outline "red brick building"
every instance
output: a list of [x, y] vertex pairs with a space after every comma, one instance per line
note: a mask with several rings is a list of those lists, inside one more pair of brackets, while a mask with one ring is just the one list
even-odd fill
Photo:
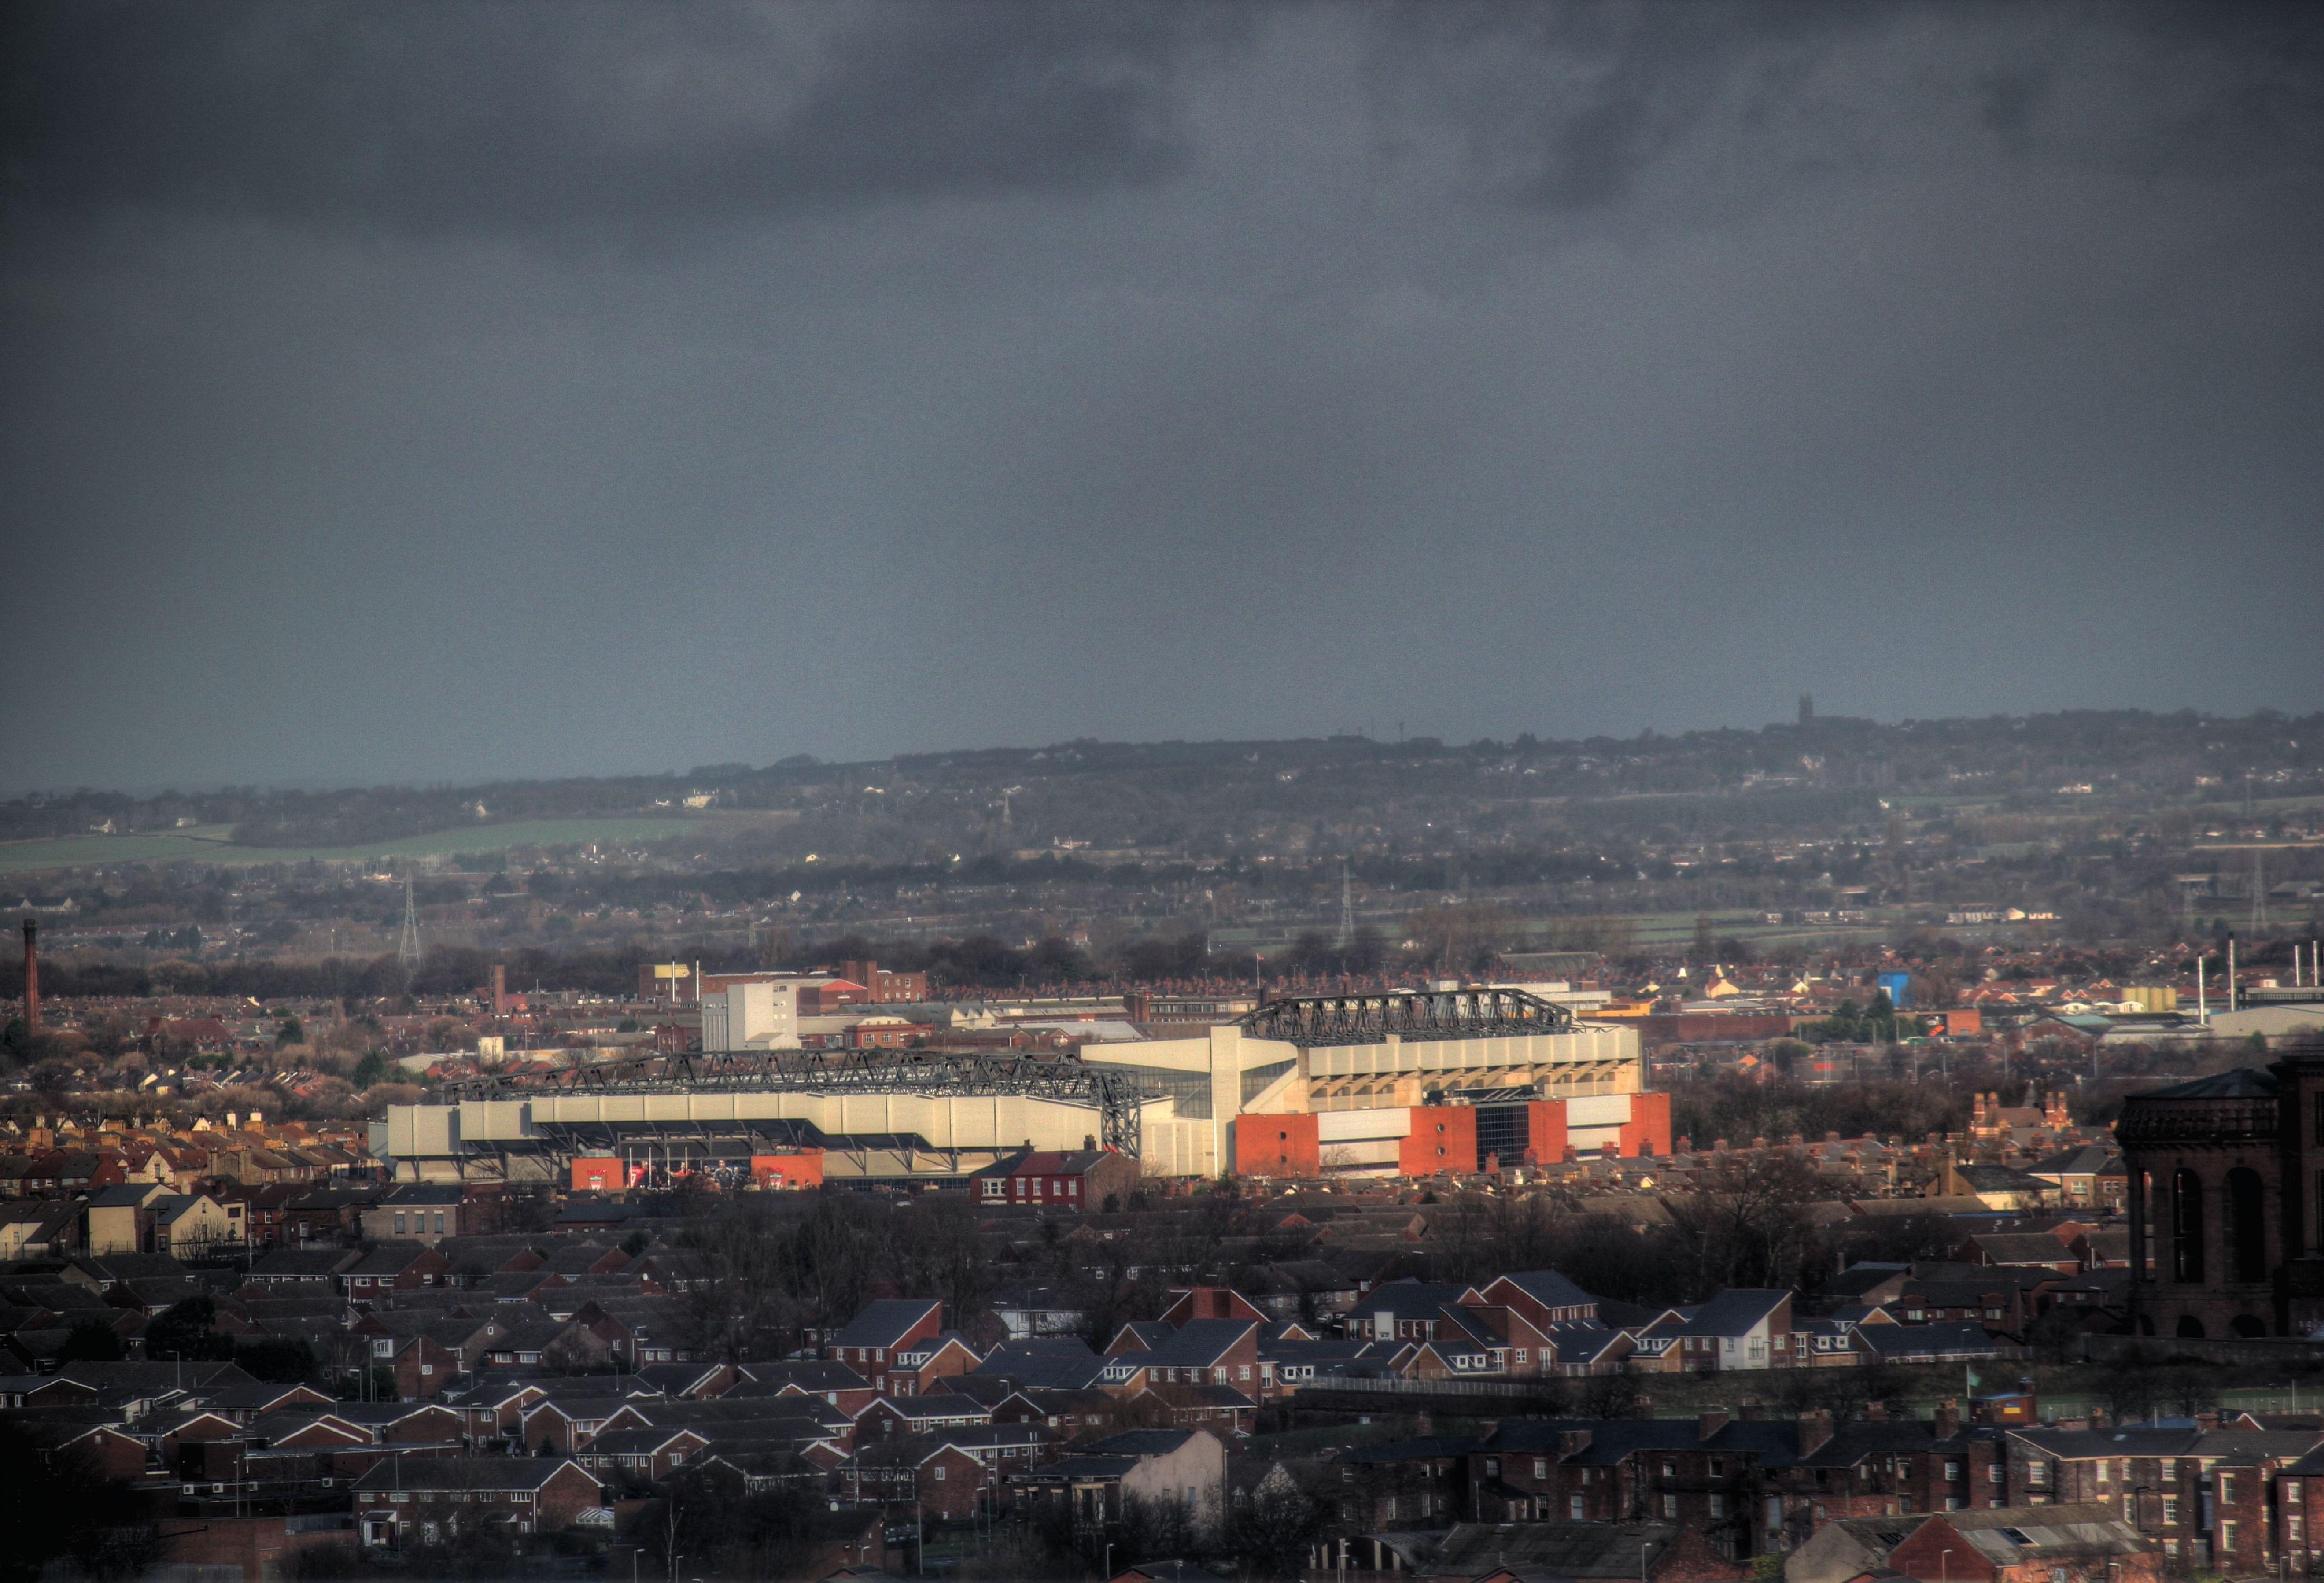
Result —
[[1109, 1199], [1120, 1204], [1137, 1190], [1141, 1175], [1137, 1160], [1107, 1149], [1064, 1152], [1029, 1151], [976, 1173], [973, 1190], [976, 1202], [1043, 1206], [1082, 1211], [1102, 1209]]
[[474, 1525], [505, 1521], [519, 1533], [552, 1532], [568, 1529], [584, 1510], [604, 1504], [604, 1490], [595, 1477], [568, 1459], [550, 1457], [398, 1458], [369, 1469], [354, 1486], [354, 1502], [359, 1539], [364, 1548], [394, 1550], [447, 1542]]
[[827, 1359], [847, 1365], [879, 1392], [888, 1392], [891, 1375], [910, 1372], [899, 1356], [920, 1343], [931, 1341], [941, 1333], [942, 1304], [934, 1299], [896, 1299], [872, 1301], [830, 1338], [824, 1349]]

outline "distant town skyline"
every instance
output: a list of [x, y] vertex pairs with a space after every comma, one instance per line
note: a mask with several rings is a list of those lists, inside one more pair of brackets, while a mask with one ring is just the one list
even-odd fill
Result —
[[1881, 720], [2090, 708], [2310, 710], [2324, 646], [2309, 586], [2323, 495], [2324, 14], [2274, 5], [1531, 6], [688, 5], [639, 9], [16, 5], [2, 22], [20, 91], [0, 141], [0, 493], [11, 621], [0, 781], [14, 788], [461, 782], [1050, 742], [1371, 734], [1618, 736], [1787, 719], [1796, 697]]

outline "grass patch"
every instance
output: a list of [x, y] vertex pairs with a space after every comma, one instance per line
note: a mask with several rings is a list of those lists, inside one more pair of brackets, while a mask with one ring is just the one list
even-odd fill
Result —
[[117, 836], [89, 835], [0, 844], [0, 875], [27, 874], [83, 866], [191, 861], [238, 865], [465, 856], [502, 852], [516, 847], [651, 842], [687, 838], [706, 822], [698, 819], [632, 816], [487, 823], [346, 847], [255, 847], [236, 846], [226, 839], [226, 827]]

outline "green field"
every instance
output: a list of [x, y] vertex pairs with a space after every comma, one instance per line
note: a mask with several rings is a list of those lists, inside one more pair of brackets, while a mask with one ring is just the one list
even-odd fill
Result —
[[335, 848], [253, 847], [232, 845], [224, 827], [117, 836], [89, 835], [0, 844], [0, 875], [27, 874], [86, 866], [195, 861], [215, 864], [251, 864], [461, 856], [495, 853], [519, 847], [659, 841], [682, 838], [701, 828], [701, 819], [641, 817], [521, 820], [449, 829], [366, 845]]

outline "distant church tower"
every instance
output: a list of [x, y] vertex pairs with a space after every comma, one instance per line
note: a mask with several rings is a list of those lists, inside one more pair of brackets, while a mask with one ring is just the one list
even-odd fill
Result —
[[1812, 725], [1814, 717], [1814, 708], [1812, 693], [1803, 693], [1799, 696], [1798, 704], [1798, 723], [1802, 727]]

